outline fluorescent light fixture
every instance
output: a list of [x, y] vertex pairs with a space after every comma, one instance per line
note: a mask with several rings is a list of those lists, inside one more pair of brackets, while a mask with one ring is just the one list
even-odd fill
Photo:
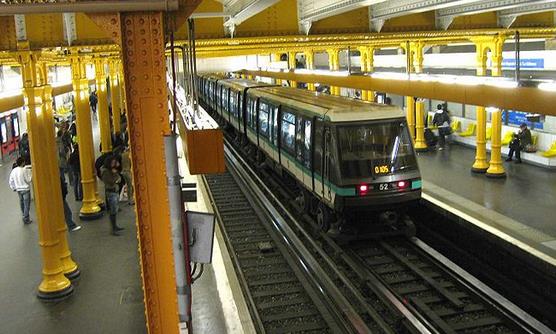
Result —
[[487, 107], [486, 110], [488, 113], [491, 113], [499, 111], [499, 109], [494, 107]]

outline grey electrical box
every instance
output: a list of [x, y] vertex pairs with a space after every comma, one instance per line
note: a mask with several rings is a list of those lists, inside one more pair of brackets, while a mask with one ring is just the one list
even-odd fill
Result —
[[187, 210], [186, 215], [187, 223], [189, 227], [189, 237], [191, 261], [197, 263], [211, 263], [213, 248], [214, 235], [215, 217], [213, 213], [191, 211]]

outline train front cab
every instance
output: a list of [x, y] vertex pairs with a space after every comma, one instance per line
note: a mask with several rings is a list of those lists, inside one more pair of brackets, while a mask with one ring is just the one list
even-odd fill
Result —
[[421, 179], [412, 143], [405, 119], [392, 119], [367, 122], [347, 123], [333, 123], [328, 128], [329, 135], [325, 135], [324, 150], [332, 149], [324, 155], [331, 161], [324, 163], [330, 166], [328, 178], [331, 184], [337, 185], [336, 195], [334, 199], [334, 208], [336, 212], [351, 212], [395, 210], [406, 206], [420, 199], [421, 195]]

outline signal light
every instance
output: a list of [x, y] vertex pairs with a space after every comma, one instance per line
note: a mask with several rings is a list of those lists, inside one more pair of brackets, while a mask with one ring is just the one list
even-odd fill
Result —
[[369, 186], [366, 184], [362, 184], [358, 186], [358, 190], [360, 195], [365, 195], [369, 189]]
[[404, 181], [398, 181], [397, 183], [397, 187], [401, 189], [406, 188], [408, 186], [408, 182]]

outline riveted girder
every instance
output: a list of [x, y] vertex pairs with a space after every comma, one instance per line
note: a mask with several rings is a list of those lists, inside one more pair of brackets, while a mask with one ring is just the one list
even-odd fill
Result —
[[136, 204], [139, 245], [145, 301], [147, 324], [150, 333], [178, 333], [178, 321], [177, 302], [170, 223], [163, 136], [170, 134], [164, 52], [163, 13], [144, 12], [121, 14], [123, 63], [125, 76], [127, 110]]

